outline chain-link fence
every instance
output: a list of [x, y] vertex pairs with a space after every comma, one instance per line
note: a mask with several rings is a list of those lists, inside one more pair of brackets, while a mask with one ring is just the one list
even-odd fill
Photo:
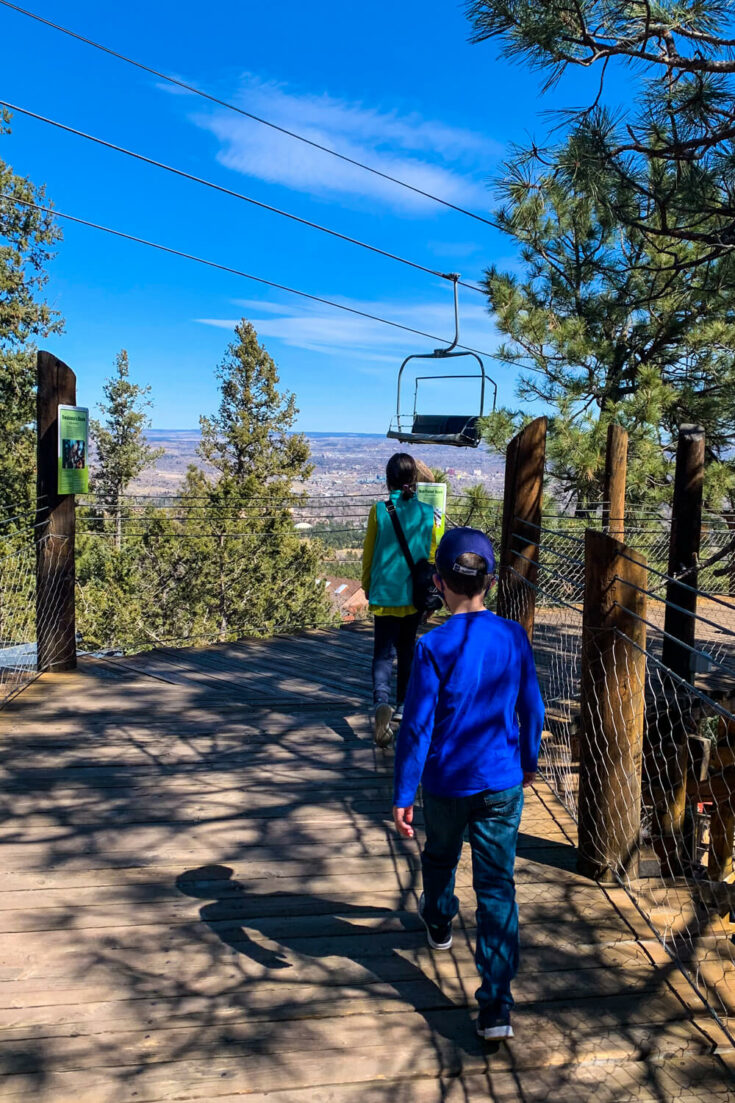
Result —
[[[362, 551], [371, 506], [386, 495], [381, 485], [363, 491], [317, 495], [302, 493], [275, 499], [266, 492], [258, 496], [224, 498], [220, 495], [124, 496], [114, 509], [90, 498], [77, 500], [77, 622], [80, 649], [94, 653], [134, 652], [157, 646], [173, 647], [222, 642], [246, 636], [331, 625], [342, 615], [329, 595], [360, 584]], [[447, 524], [477, 524], [498, 535], [502, 504], [479, 488], [449, 495]]]
[[[64, 570], [62, 548], [66, 539], [48, 531], [48, 509], [42, 501], [34, 508], [19, 512], [0, 520], [0, 706], [35, 679], [40, 670], [52, 666], [63, 645], [57, 635], [62, 597], [61, 574]], [[37, 579], [37, 560], [39, 556], [44, 560], [44, 580], [46, 600], [37, 615], [36, 601]], [[41, 655], [38, 646], [39, 637], [44, 642]]]
[[[276, 499], [267, 492], [244, 498], [194, 493], [170, 495], [124, 495], [114, 506], [91, 497], [77, 496], [75, 538], [49, 532], [49, 509], [43, 506], [0, 521], [0, 704], [38, 674], [37, 631], [49, 665], [53, 662], [56, 630], [69, 625], [69, 587], [59, 582], [70, 562], [75, 573], [76, 643], [79, 651], [93, 653], [133, 653], [155, 647], [183, 647], [330, 625], [345, 615], [332, 596], [352, 586], [359, 592], [363, 544], [371, 505], [385, 496], [379, 485], [352, 493], [315, 494], [295, 493]], [[479, 487], [449, 495], [447, 524], [477, 524], [499, 538], [502, 503]], [[37, 561], [40, 551], [44, 565], [44, 599], [37, 608]], [[60, 552], [73, 539], [74, 558]], [[65, 560], [56, 578], [55, 562]]]
[[[591, 519], [552, 518], [534, 528], [537, 543], [529, 555], [528, 542], [516, 539], [502, 576], [511, 616], [533, 629], [534, 651], [546, 706], [546, 722], [539, 771], [579, 824], [580, 869], [622, 884], [657, 937], [708, 1007], [735, 1033], [735, 975], [733, 853], [735, 822], [735, 598], [728, 595], [732, 566], [731, 533], [722, 526], [706, 544], [699, 564], [716, 555], [717, 563], [672, 579], [667, 575], [668, 549], [665, 535], [632, 525], [626, 529], [629, 551], [595, 531], [583, 535]], [[688, 638], [670, 633], [672, 592], [687, 605], [674, 607], [689, 625]], [[535, 565], [530, 579], [526, 568], [530, 559]], [[642, 549], [634, 542], [645, 534]]]

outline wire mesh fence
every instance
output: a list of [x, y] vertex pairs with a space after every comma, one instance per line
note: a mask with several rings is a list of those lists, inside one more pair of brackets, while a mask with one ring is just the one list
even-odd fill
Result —
[[[705, 570], [672, 580], [666, 573], [668, 548], [658, 536], [625, 555], [600, 590], [598, 620], [589, 590], [591, 578], [601, 571], [575, 520], [555, 518], [536, 528], [537, 544], [529, 557], [527, 546], [518, 541], [500, 583], [506, 588], [511, 615], [523, 624], [533, 623], [534, 650], [547, 711], [539, 771], [579, 825], [580, 867], [621, 883], [650, 927], [710, 1011], [735, 1034], [735, 888], [733, 870], [735, 819], [735, 598], [728, 595], [731, 564], [730, 530], [717, 529], [717, 551], [711, 541], [706, 547], [708, 557], [720, 553], [717, 577]], [[672, 584], [686, 587], [692, 641], [683, 643], [666, 629]], [[676, 671], [665, 660], [674, 647], [683, 649], [685, 671], [679, 654]], [[531, 581], [523, 567], [527, 558], [539, 561]], [[627, 532], [631, 545], [639, 535], [632, 525]]]
[[530, 582], [519, 568], [528, 557], [518, 547], [518, 540], [504, 578], [501, 574], [500, 585], [508, 591], [507, 611], [512, 618], [526, 624], [532, 621], [534, 626], [534, 652], [546, 710], [546, 722], [540, 757], [542, 773], [576, 819], [580, 725], [580, 693], [583, 601], [584, 593], [584, 541], [577, 531], [566, 531], [564, 527], [534, 526], [539, 548], [537, 581]]
[[[379, 486], [355, 493], [271, 495], [268, 491], [245, 497], [196, 494], [161, 496], [126, 496], [113, 506], [89, 498], [77, 500], [77, 619], [82, 650], [94, 652], [133, 652], [156, 646], [183, 646], [328, 625], [341, 615], [326, 595], [336, 578], [342, 586], [351, 580], [360, 585], [362, 549], [371, 505], [385, 495]], [[450, 496], [450, 524], [476, 523], [497, 531], [502, 505], [479, 489]]]
[[[277, 496], [266, 489], [259, 495], [221, 497], [208, 494], [126, 495], [111, 504], [89, 495], [76, 498], [75, 572], [76, 644], [83, 653], [132, 653], [154, 647], [182, 647], [329, 625], [342, 615], [327, 595], [327, 588], [353, 580], [359, 588], [362, 549], [371, 505], [385, 495], [378, 485], [354, 493], [310, 494], [298, 492]], [[61, 586], [55, 586], [55, 562], [64, 537], [44, 535], [49, 511], [39, 502], [37, 509], [0, 520], [0, 703], [36, 676], [38, 663], [37, 632], [41, 633], [47, 655], [52, 654], [62, 612]], [[450, 524], [478, 524], [498, 535], [502, 505], [479, 488], [450, 496]], [[36, 609], [36, 560], [41, 551], [45, 562], [46, 593], [39, 624]]]
[[[39, 666], [43, 669], [52, 664], [60, 646], [58, 627], [61, 596], [60, 573], [63, 568], [61, 550], [65, 539], [48, 532], [48, 508], [40, 501], [36, 507], [0, 520], [0, 706], [6, 702], [37, 677]], [[37, 559], [39, 555], [44, 557], [47, 600], [39, 614], [36, 609]], [[39, 664], [39, 637], [43, 642], [41, 660]]]

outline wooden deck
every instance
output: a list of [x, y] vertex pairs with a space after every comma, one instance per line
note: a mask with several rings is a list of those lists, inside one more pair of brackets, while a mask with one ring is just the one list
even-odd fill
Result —
[[366, 719], [370, 634], [362, 628], [191, 651], [157, 651], [134, 660], [84, 661], [75, 675], [42, 677], [0, 714], [0, 1023], [0, 1099], [17, 1103], [140, 1103], [171, 1099], [221, 1103], [425, 1103], [478, 1100], [621, 1103], [630, 1100], [724, 1103], [734, 1096], [728, 1040], [697, 1005], [677, 971], [621, 890], [600, 889], [574, 873], [573, 823], [543, 785], [528, 798], [517, 865], [524, 959], [516, 985], [516, 1040], [492, 1049], [475, 1039], [470, 1015], [476, 983], [471, 953], [474, 913], [468, 863], [458, 877], [463, 906], [452, 952], [431, 953], [415, 913], [420, 873], [417, 846], [399, 841], [390, 827], [391, 755], [373, 749]]

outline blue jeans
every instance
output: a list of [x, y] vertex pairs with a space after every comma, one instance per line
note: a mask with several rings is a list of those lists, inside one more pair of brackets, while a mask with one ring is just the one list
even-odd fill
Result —
[[373, 686], [373, 697], [375, 705], [391, 703], [391, 685], [394, 653], [397, 658], [397, 703], [402, 704], [405, 698], [415, 646], [415, 641], [421, 615], [417, 613], [402, 617], [384, 615], [374, 616], [374, 647], [372, 668]]
[[482, 982], [475, 995], [481, 1009], [491, 1009], [491, 1013], [503, 1016], [513, 1007], [511, 984], [519, 965], [518, 916], [513, 875], [518, 831], [523, 804], [523, 788], [519, 785], [502, 791], [484, 791], [467, 797], [447, 798], [423, 792], [426, 843], [422, 856], [423, 887], [425, 896], [424, 915], [428, 923], [439, 925], [449, 922], [458, 912], [459, 902], [454, 892], [456, 870], [462, 849], [464, 832], [468, 827], [472, 856], [473, 882], [477, 903], [476, 966]]

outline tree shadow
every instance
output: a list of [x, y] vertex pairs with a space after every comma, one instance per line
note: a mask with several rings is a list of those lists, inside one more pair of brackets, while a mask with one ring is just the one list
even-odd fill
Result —
[[[600, 1073], [592, 1090], [578, 1081], [599, 1048], [626, 1066], [635, 1054], [638, 1073], [663, 1102], [678, 1099], [662, 1072], [661, 1054], [690, 1059], [693, 1030], [661, 1003], [676, 967], [641, 950], [625, 915], [599, 905], [598, 888], [573, 874], [574, 849], [531, 803], [519, 842], [518, 873], [524, 963], [517, 983], [519, 1042], [491, 1052], [475, 1039], [469, 1008], [477, 983], [472, 957], [474, 902], [466, 872], [458, 880], [463, 906], [451, 954], [430, 952], [416, 910], [420, 874], [417, 847], [396, 838], [390, 822], [392, 756], [374, 750], [367, 725], [369, 633], [356, 630], [179, 655], [123, 664], [84, 663], [80, 677], [40, 680], [3, 713], [0, 747], [0, 993], [0, 1097], [42, 1103], [154, 1100], [169, 1096], [213, 1101], [224, 1095], [273, 1093], [273, 1103], [296, 1103], [310, 1085], [340, 1085], [344, 1103], [414, 1103], [420, 1081], [423, 1101], [478, 1098], [619, 1103], [633, 1094], [623, 1069]], [[698, 1070], [700, 1090], [721, 1091], [723, 1069], [710, 1057]], [[346, 707], [338, 687], [342, 677], [350, 685]]]

